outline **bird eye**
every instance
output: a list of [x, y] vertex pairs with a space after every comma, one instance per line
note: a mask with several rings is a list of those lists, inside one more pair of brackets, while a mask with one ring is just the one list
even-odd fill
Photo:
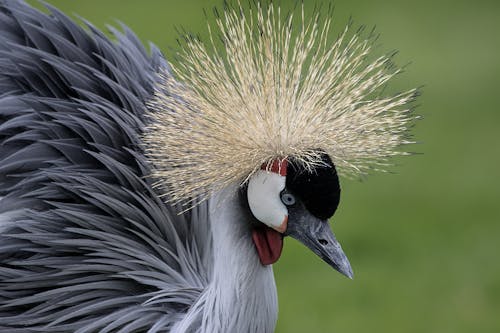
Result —
[[281, 200], [286, 206], [290, 206], [295, 204], [296, 201], [295, 196], [288, 192], [284, 191], [281, 194]]

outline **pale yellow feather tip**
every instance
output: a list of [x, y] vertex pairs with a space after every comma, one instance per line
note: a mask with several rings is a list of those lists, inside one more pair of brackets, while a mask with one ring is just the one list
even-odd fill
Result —
[[304, 9], [298, 11], [300, 17], [289, 16], [282, 20], [280, 10], [271, 3], [264, 8], [258, 4], [252, 10], [243, 10], [241, 6], [226, 9], [209, 28], [209, 42], [205, 43], [195, 38], [188, 39], [180, 55], [180, 65], [172, 68], [175, 77], [168, 73], [161, 73], [153, 98], [148, 104], [151, 123], [143, 135], [147, 153], [154, 165], [154, 175], [164, 186], [168, 199], [176, 203], [207, 198], [211, 193], [235, 182], [244, 183], [262, 164], [279, 157], [289, 157], [301, 162], [305, 168], [314, 168], [321, 160], [321, 152], [328, 153], [341, 175], [363, 174], [372, 169], [384, 169], [389, 157], [404, 154], [397, 147], [410, 142], [406, 138], [412, 118], [409, 105], [416, 94], [416, 89], [395, 95], [384, 96], [381, 89], [400, 71], [391, 65], [390, 56], [386, 55], [370, 60], [374, 38], [363, 38], [360, 32], [351, 33], [349, 25], [334, 42], [329, 42], [331, 18], [320, 20], [317, 14], [308, 20], [304, 18]]

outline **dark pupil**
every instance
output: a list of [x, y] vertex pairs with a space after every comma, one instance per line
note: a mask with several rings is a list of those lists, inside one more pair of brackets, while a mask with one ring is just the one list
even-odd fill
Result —
[[295, 203], [295, 199], [294, 196], [288, 193], [283, 193], [281, 197], [282, 200], [285, 205], [291, 205]]

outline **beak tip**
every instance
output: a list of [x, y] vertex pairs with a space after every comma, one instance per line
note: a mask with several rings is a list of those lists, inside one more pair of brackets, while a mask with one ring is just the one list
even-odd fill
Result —
[[351, 280], [353, 280], [354, 276], [354, 274], [351, 267], [349, 263], [343, 267], [341, 267], [337, 268], [337, 271]]

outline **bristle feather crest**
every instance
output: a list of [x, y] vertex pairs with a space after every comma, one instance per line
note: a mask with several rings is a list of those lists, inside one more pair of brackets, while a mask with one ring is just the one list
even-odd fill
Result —
[[154, 165], [154, 175], [164, 186], [169, 201], [183, 203], [206, 199], [213, 192], [235, 182], [244, 183], [261, 165], [277, 158], [291, 158], [305, 168], [311, 170], [320, 165], [322, 153], [328, 154], [341, 175], [364, 174], [373, 169], [386, 170], [389, 157], [405, 154], [397, 149], [401, 145], [411, 143], [406, 137], [413, 118], [409, 104], [418, 92], [412, 90], [392, 96], [382, 96], [379, 92], [400, 70], [392, 68], [391, 54], [369, 61], [373, 40], [362, 38], [360, 32], [349, 35], [351, 27], [347, 26], [333, 43], [328, 43], [332, 20], [327, 17], [321, 25], [318, 13], [309, 20], [305, 19], [303, 5], [300, 14], [301, 27], [295, 30], [293, 12], [283, 21], [271, 2], [265, 9], [257, 2], [254, 14], [244, 15], [242, 5], [227, 9], [216, 18], [216, 25], [223, 44], [217, 42], [213, 26], [208, 25], [209, 40], [206, 44], [198, 39], [188, 39], [180, 55], [180, 65], [172, 66], [175, 78], [169, 73], [160, 73], [154, 96], [148, 105], [151, 122], [143, 135], [147, 153]]

